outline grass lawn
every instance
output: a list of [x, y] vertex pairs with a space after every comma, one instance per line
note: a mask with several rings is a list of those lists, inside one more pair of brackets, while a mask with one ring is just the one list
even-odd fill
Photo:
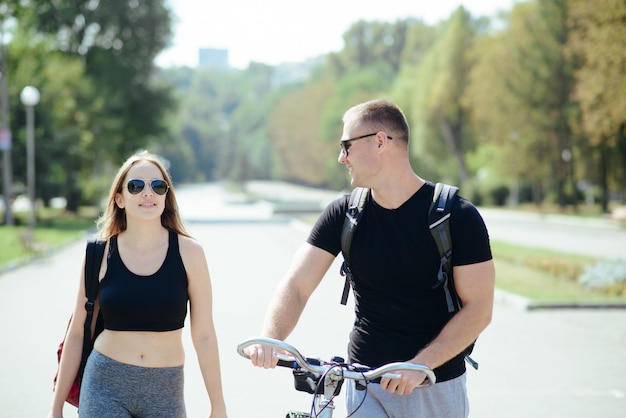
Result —
[[618, 298], [599, 291], [589, 290], [577, 282], [577, 278], [581, 275], [586, 267], [600, 260], [596, 258], [535, 249], [496, 241], [491, 241], [496, 269], [496, 286], [500, 289], [520, 295], [539, 303], [574, 303], [597, 302], [602, 303], [621, 302], [626, 303], [626, 298]]
[[95, 213], [91, 210], [81, 210], [79, 215], [73, 215], [57, 210], [46, 209], [39, 212], [31, 246], [27, 245], [28, 230], [26, 226], [26, 217], [16, 216], [17, 225], [12, 227], [0, 226], [0, 269], [5, 265], [22, 260], [34, 255], [38, 251], [56, 248], [84, 236], [87, 231], [95, 226]]

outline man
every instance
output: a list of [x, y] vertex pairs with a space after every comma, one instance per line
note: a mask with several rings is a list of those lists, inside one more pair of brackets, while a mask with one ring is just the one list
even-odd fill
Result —
[[[414, 371], [401, 372], [401, 379], [382, 379], [380, 385], [370, 384], [367, 391], [357, 390], [352, 380], [347, 382], [347, 407], [349, 413], [358, 408], [353, 417], [467, 417], [469, 413], [465, 374], [464, 351], [491, 322], [495, 275], [487, 231], [481, 216], [470, 202], [460, 197], [453, 207], [450, 224], [453, 247], [453, 281], [463, 307], [456, 313], [449, 314], [442, 285], [434, 288], [440, 261], [438, 250], [428, 228], [427, 216], [435, 185], [420, 178], [412, 169], [409, 159], [409, 126], [403, 113], [395, 104], [382, 100], [375, 100], [354, 106], [344, 114], [339, 162], [345, 164], [352, 179], [352, 186], [372, 189], [352, 241], [350, 255], [356, 318], [348, 347], [349, 361], [376, 367], [386, 363], [407, 361], [427, 365], [435, 371], [437, 384], [414, 390], [424, 382], [425, 374]], [[262, 336], [284, 340], [294, 328], [309, 298], [341, 250], [341, 233], [348, 202], [346, 195], [329, 204], [314, 226], [307, 240], [296, 253], [287, 274], [277, 289], [264, 321]], [[255, 345], [248, 352], [254, 366], [275, 367], [277, 361], [269, 347]]]

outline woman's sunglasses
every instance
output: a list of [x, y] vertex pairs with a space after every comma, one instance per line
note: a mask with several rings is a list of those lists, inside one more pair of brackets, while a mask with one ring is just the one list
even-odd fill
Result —
[[[169, 186], [165, 180], [159, 179], [155, 179], [150, 181], [150, 187], [155, 194], [160, 195], [165, 195], [169, 189]], [[146, 184], [145, 180], [137, 179], [132, 179], [128, 181], [127, 186], [129, 193], [133, 195], [139, 194], [144, 188]]]

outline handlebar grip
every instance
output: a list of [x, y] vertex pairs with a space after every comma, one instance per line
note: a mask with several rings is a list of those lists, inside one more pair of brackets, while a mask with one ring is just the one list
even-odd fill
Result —
[[277, 364], [278, 366], [292, 369], [296, 369], [298, 368], [298, 364], [297, 361], [293, 360], [287, 360], [279, 359]]
[[[278, 366], [284, 367], [296, 370], [301, 368], [301, 366], [296, 359], [291, 356], [280, 353], [273, 354], [278, 358]], [[305, 357], [306, 362], [311, 365], [314, 365], [318, 366], [322, 364], [321, 359]]]

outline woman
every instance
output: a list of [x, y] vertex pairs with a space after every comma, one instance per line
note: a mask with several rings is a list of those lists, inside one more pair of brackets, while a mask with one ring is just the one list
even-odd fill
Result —
[[[175, 195], [167, 171], [157, 157], [144, 151], [129, 158], [119, 170], [112, 185], [106, 210], [98, 222], [101, 239], [108, 241], [100, 271], [100, 291], [96, 304], [94, 319], [101, 310], [105, 330], [97, 338], [85, 368], [81, 389], [79, 413], [82, 418], [106, 416], [125, 417], [186, 417], [183, 395], [183, 366], [185, 357], [182, 340], [182, 330], [189, 300], [192, 339], [211, 406], [210, 418], [223, 418], [227, 416], [222, 390], [217, 341], [212, 316], [212, 293], [209, 273], [203, 249], [185, 230], [178, 211]], [[49, 417], [62, 417], [63, 404], [80, 363], [85, 315], [84, 277], [81, 277], [75, 309], [66, 340]]]

